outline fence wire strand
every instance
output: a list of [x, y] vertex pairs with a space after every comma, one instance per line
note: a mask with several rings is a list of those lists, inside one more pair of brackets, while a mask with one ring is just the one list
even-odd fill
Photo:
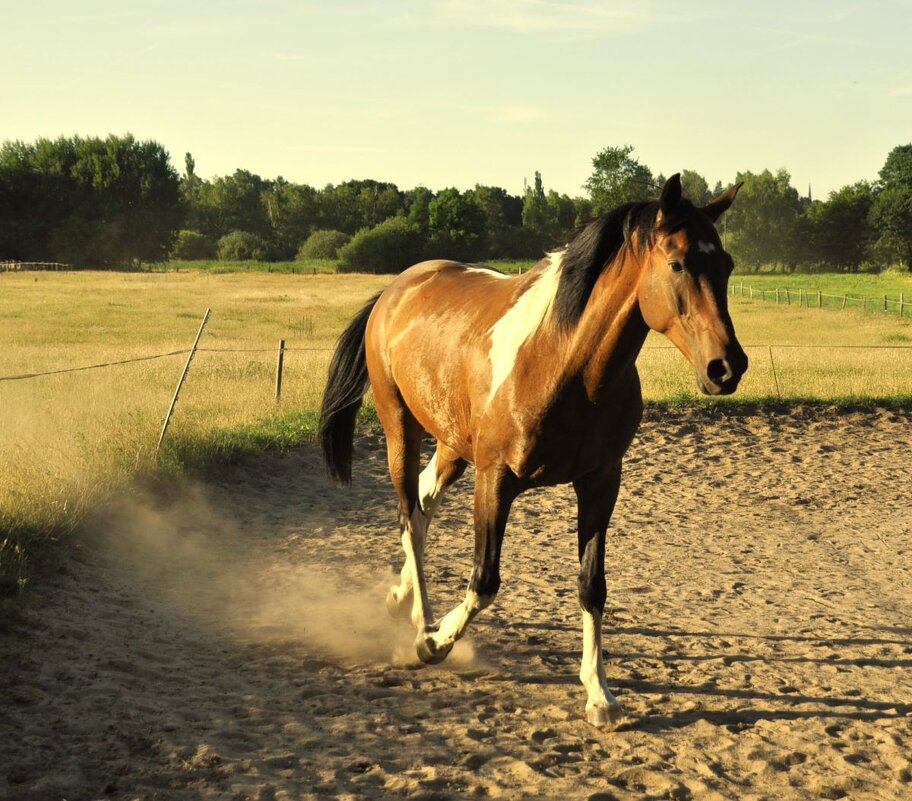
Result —
[[13, 381], [73, 372], [90, 370], [95, 369], [138, 362], [154, 360], [187, 353], [189, 349], [183, 349], [162, 354], [158, 354], [84, 366], [57, 369], [48, 371], [5, 376], [0, 377], [0, 381]]
[[[21, 380], [110, 367], [165, 358], [172, 356], [188, 354], [189, 348], [163, 353], [83, 366], [56, 369], [47, 371], [4, 376], [0, 376], [0, 382]], [[912, 345], [906, 344], [857, 345], [849, 344], [818, 345], [810, 344], [777, 344], [773, 345], [745, 344], [741, 346], [748, 349], [805, 349], [809, 350], [824, 349], [899, 350], [912, 349]], [[197, 348], [197, 352], [226, 353], [276, 353], [276, 348], [211, 348]], [[285, 346], [284, 352], [332, 352], [334, 348], [306, 347], [291, 347]], [[644, 345], [641, 350], [662, 350], [677, 351], [675, 345]]]

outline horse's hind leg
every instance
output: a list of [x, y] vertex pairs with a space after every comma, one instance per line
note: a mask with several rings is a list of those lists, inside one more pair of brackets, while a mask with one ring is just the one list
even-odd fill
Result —
[[504, 466], [496, 469], [479, 470], [477, 474], [474, 499], [475, 535], [475, 548], [473, 568], [464, 600], [426, 632], [427, 636], [418, 640], [418, 655], [425, 663], [437, 663], [445, 658], [457, 640], [463, 636], [471, 620], [482, 610], [492, 603], [500, 587], [500, 557], [503, 538], [510, 507], [518, 492], [509, 479], [512, 475]]
[[410, 618], [420, 632], [432, 619], [423, 567], [423, 561], [427, 522], [419, 504], [418, 484], [420, 447], [423, 431], [420, 425], [398, 396], [394, 389], [388, 396], [375, 388], [378, 412], [386, 435], [388, 464], [391, 480], [398, 497], [402, 547], [405, 553], [405, 561], [401, 574], [401, 584], [391, 590], [387, 600], [388, 609], [399, 611], [400, 606], [410, 606]]
[[574, 482], [578, 500], [578, 541], [580, 568], [578, 583], [579, 600], [583, 619], [583, 651], [579, 677], [587, 692], [586, 716], [589, 723], [598, 726], [617, 722], [624, 714], [617, 700], [608, 689], [603, 660], [602, 637], [602, 619], [607, 594], [604, 568], [606, 531], [618, 494], [621, 470], [620, 462]]
[[[437, 448], [429, 463], [421, 473], [418, 482], [418, 497], [420, 507], [428, 527], [440, 503], [444, 492], [461, 477], [465, 470], [467, 463], [442, 443], [438, 443]], [[411, 564], [408, 558], [404, 562], [400, 575], [400, 583], [390, 588], [386, 601], [389, 614], [394, 617], [410, 617], [413, 603], [413, 584]]]

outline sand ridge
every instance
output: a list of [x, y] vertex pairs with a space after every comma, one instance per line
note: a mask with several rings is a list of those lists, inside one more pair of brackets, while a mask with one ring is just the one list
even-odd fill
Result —
[[[788, 412], [650, 411], [630, 452], [608, 546], [609, 595], [605, 631], [608, 680], [630, 717], [618, 731], [598, 731], [584, 722], [585, 693], [579, 683], [580, 615], [575, 596], [575, 508], [572, 490], [562, 487], [525, 494], [515, 504], [505, 540], [502, 592], [441, 667], [419, 668], [411, 652], [412, 630], [387, 618], [382, 603], [392, 570], [400, 566], [396, 513], [379, 436], [359, 437], [351, 491], [332, 489], [312, 448], [238, 465], [167, 498], [141, 499], [113, 513], [73, 551], [65, 573], [45, 577], [23, 624], [2, 640], [5, 679], [0, 688], [0, 799], [162, 799], [459, 798], [898, 799], [912, 797], [912, 532], [909, 471], [912, 413], [801, 408]], [[438, 616], [460, 601], [471, 562], [471, 472], [445, 500], [432, 527], [427, 565], [432, 604]]]

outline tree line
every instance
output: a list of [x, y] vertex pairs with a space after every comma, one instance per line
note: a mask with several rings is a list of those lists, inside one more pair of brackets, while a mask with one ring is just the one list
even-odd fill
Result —
[[[118, 267], [170, 259], [285, 260], [296, 258], [339, 258], [341, 268], [393, 271], [430, 256], [470, 260], [535, 258], [565, 241], [580, 224], [625, 202], [656, 196], [665, 179], [635, 157], [633, 146], [606, 147], [592, 159], [592, 172], [579, 197], [547, 190], [538, 171], [520, 196], [499, 187], [478, 184], [465, 192], [450, 187], [436, 192], [423, 186], [401, 191], [395, 184], [371, 180], [352, 180], [319, 188], [278, 179], [265, 179], [244, 169], [207, 180], [197, 175], [193, 157], [186, 153], [183, 172], [179, 174], [161, 144], [112, 134], [106, 138], [78, 137], [5, 142], [0, 149], [0, 260], [63, 261], [81, 266]], [[739, 172], [733, 180], [744, 183], [737, 202], [719, 223], [720, 233], [741, 270], [876, 270], [895, 263], [908, 270], [912, 258], [912, 143], [891, 150], [877, 178], [843, 187], [820, 201], [798, 192], [786, 171]], [[700, 206], [725, 188], [718, 182], [712, 189], [700, 173], [684, 169], [681, 176], [685, 195]]]

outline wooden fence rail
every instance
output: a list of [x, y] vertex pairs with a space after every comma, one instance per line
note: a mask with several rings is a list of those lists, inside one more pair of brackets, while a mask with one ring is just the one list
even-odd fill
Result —
[[[844, 293], [839, 295], [827, 293], [817, 290], [813, 293], [798, 287], [796, 302], [798, 306], [821, 309], [828, 305], [832, 308], [838, 307], [840, 311], [845, 310], [852, 304], [866, 312], [870, 309], [888, 312], [895, 310], [899, 317], [904, 317], [909, 303], [905, 297], [905, 293], [900, 292], [897, 298], [892, 298], [885, 294], [877, 296], [855, 295]], [[768, 301], [791, 306], [793, 297], [790, 288], [758, 289], [740, 282], [730, 284], [730, 295], [735, 296], [746, 297], [752, 300]], [[832, 300], [836, 303], [826, 304], [824, 300]]]

